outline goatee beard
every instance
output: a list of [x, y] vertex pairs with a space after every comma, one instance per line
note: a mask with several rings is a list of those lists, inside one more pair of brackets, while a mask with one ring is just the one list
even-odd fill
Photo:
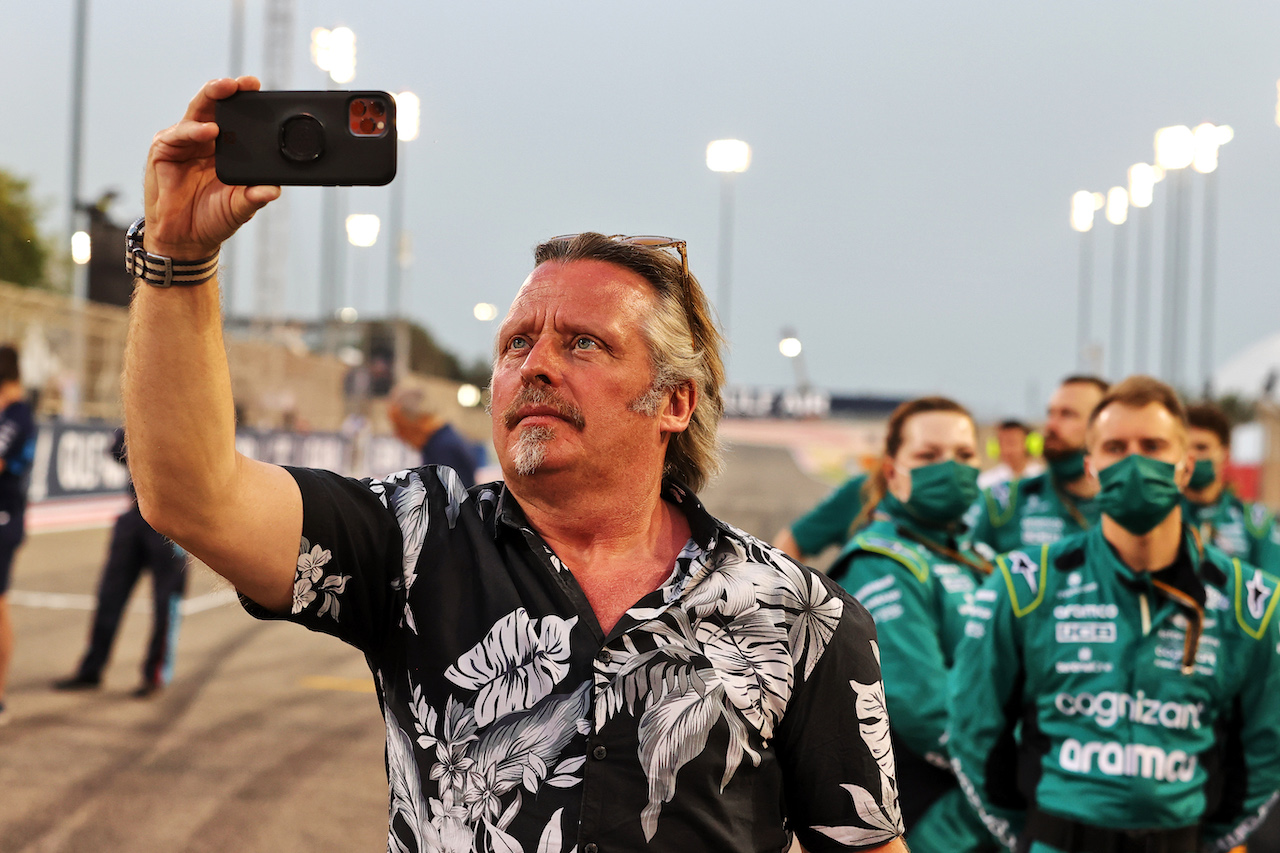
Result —
[[518, 436], [513, 456], [513, 462], [517, 475], [528, 476], [536, 472], [545, 460], [547, 444], [554, 439], [554, 428], [547, 426], [540, 425], [524, 428]]

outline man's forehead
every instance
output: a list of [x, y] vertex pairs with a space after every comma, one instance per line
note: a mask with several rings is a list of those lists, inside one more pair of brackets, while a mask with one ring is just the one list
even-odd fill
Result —
[[1084, 407], [1090, 409], [1102, 398], [1103, 392], [1095, 384], [1084, 382], [1070, 382], [1061, 385], [1055, 390], [1050, 402], [1050, 406], [1057, 406]]
[[1191, 440], [1197, 442], [1211, 443], [1215, 445], [1221, 444], [1221, 440], [1218, 434], [1214, 431], [1206, 428], [1194, 426], [1188, 426], [1188, 433]]
[[569, 261], [551, 260], [538, 265], [523, 282], [512, 303], [508, 319], [520, 309], [527, 308], [530, 304], [557, 301], [591, 305], [598, 308], [614, 305], [621, 307], [636, 300], [656, 299], [656, 290], [648, 281], [634, 271], [609, 262], [588, 259]]
[[1094, 425], [1098, 439], [1121, 437], [1150, 437], [1173, 438], [1181, 433], [1180, 424], [1176, 417], [1160, 403], [1152, 402], [1137, 408], [1118, 401], [1109, 405], [1099, 413]]

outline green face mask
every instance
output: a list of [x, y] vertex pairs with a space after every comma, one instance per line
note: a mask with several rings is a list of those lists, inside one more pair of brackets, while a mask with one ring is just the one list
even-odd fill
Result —
[[1052, 476], [1055, 481], [1059, 483], [1073, 482], [1085, 475], [1085, 451], [1081, 449], [1055, 457], [1046, 456], [1046, 460]]
[[1180, 494], [1175, 478], [1176, 467], [1172, 464], [1138, 454], [1132, 454], [1098, 472], [1101, 489], [1099, 500], [1102, 513], [1110, 517], [1128, 531], [1137, 535], [1144, 535], [1166, 519], [1178, 503]]
[[1188, 486], [1190, 491], [1201, 491], [1214, 483], [1216, 479], [1216, 470], [1211, 459], [1201, 459], [1196, 461]]
[[926, 523], [943, 525], [958, 520], [978, 498], [980, 492], [977, 484], [978, 468], [949, 460], [911, 469], [911, 493], [904, 506], [912, 516]]

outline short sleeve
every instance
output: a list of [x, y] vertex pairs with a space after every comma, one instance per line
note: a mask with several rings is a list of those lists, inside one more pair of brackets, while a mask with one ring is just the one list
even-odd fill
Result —
[[875, 848], [903, 834], [894, 763], [874, 624], [864, 607], [842, 594], [845, 605], [838, 629], [809, 677], [797, 686], [778, 734], [776, 749], [783, 772], [790, 826], [806, 850], [814, 852]]
[[379, 481], [348, 479], [332, 472], [314, 469], [287, 468], [301, 491], [303, 507], [303, 531], [299, 549], [290, 614], [273, 613], [241, 595], [241, 603], [250, 614], [261, 619], [285, 619], [337, 637], [367, 653], [380, 644], [403, 610], [404, 588], [402, 565], [403, 539], [396, 513], [385, 505], [387, 486]]

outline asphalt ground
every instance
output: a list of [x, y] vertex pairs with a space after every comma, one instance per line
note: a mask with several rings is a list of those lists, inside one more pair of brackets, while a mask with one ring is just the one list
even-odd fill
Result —
[[[85, 646], [94, 592], [111, 530], [105, 528], [32, 534], [18, 556], [11, 597], [17, 644], [8, 693], [12, 722], [0, 728], [0, 853], [152, 851], [379, 851], [386, 847], [387, 788], [383, 762], [384, 728], [363, 656], [338, 641], [288, 624], [254, 621], [233, 602], [225, 583], [205, 567], [195, 566], [190, 577], [173, 684], [148, 700], [133, 699], [150, 624], [150, 591], [145, 578], [135, 592], [101, 690], [63, 694], [50, 688], [53, 680], [71, 675]], [[787, 450], [739, 445], [730, 449], [727, 471], [702, 497], [711, 512], [765, 539], [821, 498], [830, 487], [803, 475]]]

